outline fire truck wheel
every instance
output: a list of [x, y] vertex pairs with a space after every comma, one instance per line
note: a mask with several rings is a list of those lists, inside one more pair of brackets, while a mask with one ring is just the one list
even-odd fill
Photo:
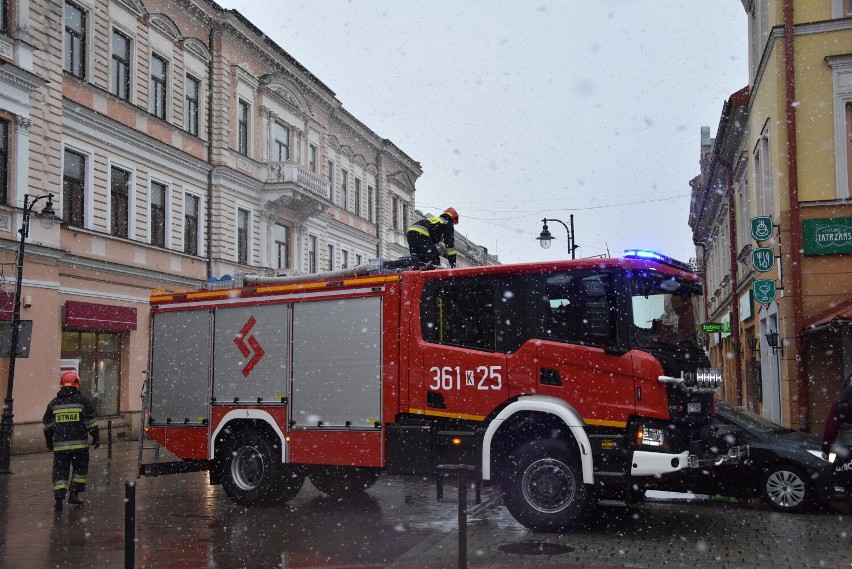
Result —
[[344, 497], [358, 494], [369, 488], [377, 481], [379, 474], [377, 470], [373, 469], [353, 467], [330, 466], [315, 471], [310, 474], [310, 479], [313, 485], [322, 493], [332, 497]]
[[524, 526], [535, 531], [564, 531], [572, 529], [582, 522], [591, 499], [590, 492], [582, 481], [582, 473], [578, 458], [564, 441], [551, 439], [532, 441], [521, 446], [510, 455], [502, 480], [502, 487], [504, 502], [511, 515]]
[[[267, 505], [279, 502], [287, 491], [287, 487], [296, 485], [286, 477], [284, 467], [272, 444], [259, 433], [245, 432], [237, 435], [225, 449], [225, 460], [223, 461], [222, 484], [225, 491], [236, 504], [244, 506]], [[302, 487], [300, 482], [295, 492]]]

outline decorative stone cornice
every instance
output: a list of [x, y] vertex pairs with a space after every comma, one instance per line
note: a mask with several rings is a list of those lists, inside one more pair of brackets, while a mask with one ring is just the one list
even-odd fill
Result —
[[161, 13], [153, 13], [144, 17], [149, 26], [159, 31], [168, 37], [174, 42], [177, 42], [183, 38], [179, 28], [169, 16]]

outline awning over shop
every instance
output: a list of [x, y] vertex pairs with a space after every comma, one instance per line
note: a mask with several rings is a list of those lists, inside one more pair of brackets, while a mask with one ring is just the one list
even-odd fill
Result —
[[816, 315], [805, 323], [805, 328], [803, 332], [806, 334], [817, 331], [835, 323], [845, 323], [852, 322], [852, 299], [848, 299], [825, 311]]
[[117, 331], [132, 331], [137, 329], [137, 312], [135, 308], [75, 301], [65, 301], [64, 322], [65, 329], [75, 329]]

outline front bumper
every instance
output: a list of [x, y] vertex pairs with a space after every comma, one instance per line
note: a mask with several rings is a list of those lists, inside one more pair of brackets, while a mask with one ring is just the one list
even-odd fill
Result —
[[668, 474], [680, 471], [686, 468], [702, 468], [708, 465], [735, 464], [743, 457], [748, 455], [748, 445], [730, 447], [726, 455], [707, 457], [695, 455], [690, 455], [688, 450], [681, 453], [666, 453], [643, 451], [634, 451], [631, 463], [631, 476], [651, 476]]

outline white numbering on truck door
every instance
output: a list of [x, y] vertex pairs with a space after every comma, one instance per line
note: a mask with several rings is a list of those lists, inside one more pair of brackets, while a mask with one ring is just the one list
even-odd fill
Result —
[[[470, 370], [464, 370], [464, 374], [459, 366], [446, 366], [442, 367], [434, 366], [429, 370], [432, 375], [429, 388], [434, 391], [462, 390], [462, 374], [466, 379], [464, 384], [470, 386], [474, 385], [469, 379], [474, 373]], [[477, 390], [500, 390], [502, 386], [502, 366], [480, 366], [475, 369], [475, 376], [479, 379], [475, 384]]]

